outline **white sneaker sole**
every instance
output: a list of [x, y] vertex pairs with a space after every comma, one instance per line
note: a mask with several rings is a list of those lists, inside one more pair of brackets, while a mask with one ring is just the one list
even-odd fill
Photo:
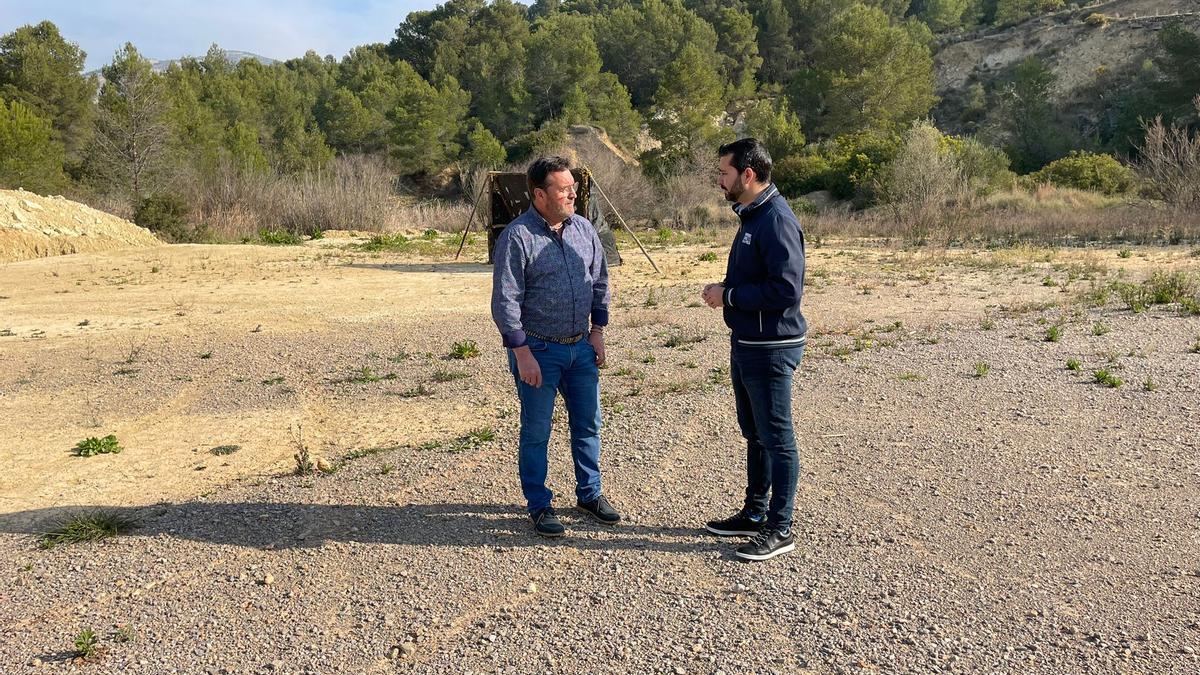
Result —
[[737, 530], [724, 530], [707, 525], [706, 524], [705, 530], [710, 533], [719, 536], [727, 537], [740, 536], [752, 536], [758, 533], [758, 530], [749, 531]]
[[735, 555], [740, 558], [753, 561], [764, 561], [769, 560], [779, 555], [793, 551], [795, 547], [794, 541], [767, 554], [759, 555], [743, 553], [739, 551], [735, 551]]

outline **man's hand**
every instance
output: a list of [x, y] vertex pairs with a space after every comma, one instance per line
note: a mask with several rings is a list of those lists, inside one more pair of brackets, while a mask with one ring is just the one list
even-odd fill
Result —
[[593, 348], [595, 353], [596, 366], [603, 366], [606, 360], [603, 331], [593, 328], [587, 339], [589, 343]]
[[517, 364], [519, 377], [521, 381], [530, 386], [538, 388], [542, 385], [542, 375], [540, 366], [528, 346], [515, 347], [513, 351]]
[[724, 301], [723, 299], [725, 287], [721, 284], [707, 284], [702, 291], [702, 300], [710, 307], [715, 309], [724, 307]]

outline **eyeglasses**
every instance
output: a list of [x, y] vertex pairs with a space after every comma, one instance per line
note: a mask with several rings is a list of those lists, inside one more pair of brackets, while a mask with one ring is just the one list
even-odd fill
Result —
[[571, 185], [560, 187], [551, 187], [549, 186], [541, 188], [549, 194], [554, 194], [560, 196], [565, 196], [572, 193], [577, 193], [580, 186], [579, 182]]

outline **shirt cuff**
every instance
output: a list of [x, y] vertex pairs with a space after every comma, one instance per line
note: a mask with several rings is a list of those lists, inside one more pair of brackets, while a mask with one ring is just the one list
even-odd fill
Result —
[[728, 287], [724, 289], [723, 298], [723, 304], [729, 307], [733, 307], [732, 298], [732, 293], [734, 289], [732, 287]]
[[607, 308], [592, 308], [592, 325], [605, 326], [609, 323], [609, 313]]
[[527, 341], [526, 333], [522, 329], [518, 329], [502, 334], [504, 346], [508, 348], [517, 348], [525, 345]]

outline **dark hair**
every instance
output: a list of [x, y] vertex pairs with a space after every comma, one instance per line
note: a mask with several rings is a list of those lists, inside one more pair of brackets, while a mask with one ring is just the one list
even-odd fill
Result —
[[747, 168], [753, 169], [759, 182], [769, 182], [773, 163], [771, 158], [765, 146], [757, 139], [748, 137], [720, 146], [718, 153], [718, 157], [730, 156], [730, 164], [740, 173]]
[[527, 174], [531, 196], [535, 188], [545, 188], [548, 175], [562, 171], [568, 171], [572, 168], [569, 160], [560, 156], [550, 156], [540, 158], [533, 162], [527, 170]]

